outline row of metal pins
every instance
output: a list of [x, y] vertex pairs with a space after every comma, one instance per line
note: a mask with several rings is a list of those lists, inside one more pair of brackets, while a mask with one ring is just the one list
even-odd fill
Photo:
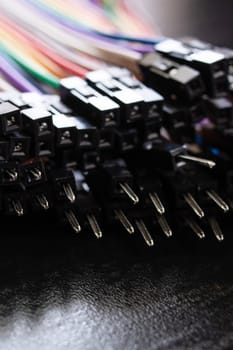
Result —
[[[184, 199], [185, 201], [197, 216], [200, 218], [204, 217], [204, 212], [192, 195], [189, 193], [188, 193], [184, 195]], [[229, 207], [227, 203], [213, 190], [207, 190], [206, 193], [211, 200], [221, 209], [225, 212], [229, 211]]]
[[[120, 209], [117, 209], [113, 212], [115, 212], [116, 218], [117, 218], [128, 233], [131, 234], [135, 232], [133, 224], [130, 221], [127, 217], [125, 213]], [[140, 219], [135, 221], [135, 222], [145, 241], [149, 246], [153, 245], [151, 242], [153, 241], [147, 228], [145, 224], [142, 219]], [[167, 237], [171, 237], [172, 235], [172, 231], [165, 217], [160, 215], [157, 215], [157, 219], [160, 226], [162, 230]]]
[[[142, 235], [145, 241], [149, 246], [153, 246], [154, 242], [143, 220], [140, 219], [135, 221], [137, 227], [139, 231]], [[131, 234], [135, 232], [134, 227], [121, 209], [119, 209], [114, 211], [117, 218], [122, 224], [125, 229]], [[212, 217], [208, 219], [211, 228], [214, 234], [218, 241], [222, 241], [224, 238], [224, 236], [218, 222], [217, 222], [216, 218]], [[70, 210], [65, 212], [65, 215], [68, 221], [75, 232], [79, 233], [81, 230], [81, 226], [78, 221], [73, 211]], [[93, 232], [97, 238], [102, 238], [102, 232], [96, 219], [93, 214], [88, 214], [87, 219]], [[205, 238], [205, 234], [201, 227], [192, 219], [190, 218], [185, 220], [187, 224], [197, 236], [201, 239]], [[157, 219], [160, 226], [163, 231], [168, 238], [172, 235], [172, 231], [165, 217], [161, 215], [157, 215]], [[21, 202], [18, 200], [12, 200], [12, 204], [13, 208], [18, 216], [23, 216], [24, 212]], [[48, 209], [49, 207], [48, 201], [44, 195], [37, 197], [39, 202], [44, 209]]]
[[[212, 217], [211, 216], [208, 220], [208, 221], [210, 225], [211, 229], [215, 236], [218, 241], [222, 241], [224, 240], [224, 236], [219, 224], [216, 218]], [[205, 234], [203, 230], [193, 219], [190, 218], [185, 220], [187, 224], [196, 235], [201, 239], [205, 238]]]
[[[81, 231], [81, 226], [76, 216], [72, 210], [66, 210], [65, 213], [65, 215], [69, 223], [75, 232], [78, 233]], [[89, 224], [96, 238], [101, 238], [102, 236], [102, 231], [97, 221], [95, 216], [92, 214], [87, 214], [87, 217], [86, 215]]]
[[[127, 217], [121, 209], [119, 209], [114, 211], [117, 219], [121, 222], [123, 226], [129, 234], [135, 233], [135, 231], [133, 226]], [[140, 219], [135, 221], [137, 227], [139, 231], [142, 235], [145, 241], [149, 246], [153, 246], [154, 242], [143, 220]], [[205, 234], [203, 230], [193, 219], [190, 218], [185, 220], [187, 224], [197, 236], [201, 239], [205, 238]], [[219, 241], [222, 241], [224, 238], [224, 236], [219, 225], [217, 221], [213, 216], [209, 220], [210, 226], [214, 234]], [[172, 237], [172, 231], [167, 222], [166, 217], [157, 215], [157, 219], [163, 231], [167, 237]]]

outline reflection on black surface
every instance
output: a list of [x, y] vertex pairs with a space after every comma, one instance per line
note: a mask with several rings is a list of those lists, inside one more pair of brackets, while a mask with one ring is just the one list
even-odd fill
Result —
[[[187, 237], [181, 235], [175, 240], [162, 239], [156, 231], [155, 249], [146, 248], [141, 237], [136, 238], [120, 232], [106, 234], [102, 241], [94, 239], [91, 234], [85, 233], [76, 235], [57, 226], [53, 217], [48, 217], [46, 227], [40, 220], [32, 232], [32, 223], [23, 222], [17, 225], [18, 230], [24, 228], [24, 233], [15, 232], [16, 226], [3, 223], [1, 246], [0, 271], [1, 278], [0, 287], [0, 349], [86, 349], [182, 349], [195, 347], [217, 349], [220, 344], [228, 345], [232, 343], [232, 338], [227, 335], [233, 331], [232, 314], [233, 281], [231, 272], [232, 258], [228, 244], [220, 245], [209, 239], [204, 244], [196, 239], [188, 242]], [[208, 338], [207, 347], [198, 347]]]

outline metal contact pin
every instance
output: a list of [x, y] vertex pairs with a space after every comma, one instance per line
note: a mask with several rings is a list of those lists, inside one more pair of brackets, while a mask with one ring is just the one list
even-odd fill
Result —
[[121, 223], [128, 233], [130, 234], [134, 233], [134, 228], [132, 224], [131, 224], [129, 220], [121, 209], [118, 209], [114, 210], [114, 212], [116, 216], [116, 217]]
[[216, 164], [214, 161], [206, 159], [193, 156], [189, 155], [178, 155], [179, 158], [186, 160], [195, 162], [200, 164], [209, 168], [213, 168]]
[[13, 182], [17, 180], [18, 176], [18, 172], [15, 170], [6, 170], [7, 175], [8, 174], [10, 181], [11, 182]]
[[201, 239], [205, 238], [205, 234], [201, 227], [193, 220], [191, 219], [186, 219], [186, 222], [187, 224], [197, 236]]
[[22, 216], [24, 214], [24, 210], [20, 201], [16, 199], [12, 200], [12, 205], [14, 210], [18, 216]]
[[139, 198], [138, 197], [130, 186], [126, 183], [120, 183], [119, 185], [124, 192], [130, 199], [133, 203], [133, 204], [137, 204], [139, 202]]
[[197, 216], [200, 218], [204, 217], [204, 212], [194, 198], [190, 193], [186, 193], [184, 196], [184, 199], [185, 201]]
[[206, 192], [209, 197], [210, 198], [225, 212], [227, 212], [229, 209], [229, 207], [227, 203], [213, 190], [207, 190]]
[[163, 214], [165, 213], [165, 209], [159, 197], [156, 192], [152, 192], [154, 193], [149, 193], [149, 197], [155, 208], [159, 214]]
[[97, 221], [95, 216], [92, 214], [87, 214], [87, 219], [93, 232], [97, 238], [101, 238], [102, 236], [102, 232]]
[[49, 209], [49, 203], [46, 197], [42, 192], [41, 194], [37, 194], [36, 198], [41, 207], [45, 210]]
[[72, 203], [75, 201], [76, 197], [70, 184], [66, 183], [65, 182], [62, 186], [65, 194], [68, 200]]
[[36, 181], [37, 179], [37, 181], [41, 179], [42, 173], [38, 168], [32, 168], [31, 170], [30, 168], [30, 172], [34, 177]]
[[81, 227], [73, 211], [71, 210], [67, 210], [66, 212], [65, 210], [65, 215], [69, 223], [75, 232], [78, 233], [81, 231]]
[[172, 231], [165, 217], [166, 216], [161, 215], [157, 215], [157, 219], [160, 226], [162, 230], [167, 237], [171, 237], [172, 235]]
[[137, 227], [143, 237], [144, 240], [148, 246], [153, 246], [154, 244], [154, 242], [144, 222], [142, 219], [140, 219], [135, 221]]
[[218, 241], [222, 241], [224, 240], [224, 236], [222, 231], [217, 220], [213, 217], [212, 217], [210, 218], [209, 219], [209, 223], [214, 234]]

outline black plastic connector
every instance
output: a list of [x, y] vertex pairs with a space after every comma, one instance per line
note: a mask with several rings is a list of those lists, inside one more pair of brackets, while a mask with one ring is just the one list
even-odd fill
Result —
[[9, 140], [8, 140], [4, 138], [0, 138], [0, 162], [5, 161], [7, 161], [9, 159], [10, 153], [10, 145]]
[[220, 97], [212, 99], [208, 98], [205, 98], [205, 102], [207, 106], [209, 112], [208, 116], [213, 123], [220, 128], [229, 128], [233, 127], [233, 105], [231, 101], [228, 98], [224, 97]]
[[92, 87], [90, 87], [86, 81], [80, 78], [76, 77], [69, 77], [61, 80], [61, 100], [74, 108], [74, 110], [83, 115], [94, 125], [100, 129], [108, 127], [114, 127], [119, 125], [119, 105], [111, 99], [103, 95], [98, 92]]
[[136, 149], [138, 145], [139, 139], [138, 130], [135, 128], [132, 128], [128, 129], [118, 129], [114, 130], [115, 135], [116, 145], [115, 152], [118, 154], [126, 153], [127, 152]]
[[139, 199], [137, 195], [135, 194], [133, 189], [134, 185], [134, 180], [132, 175], [128, 169], [126, 164], [123, 159], [116, 159], [104, 162], [101, 167], [87, 176], [87, 180], [94, 194], [95, 192], [99, 198], [101, 191], [107, 198], [129, 198], [134, 204], [138, 203]]
[[75, 123], [76, 129], [76, 141], [77, 139], [76, 146], [77, 150], [83, 151], [96, 150], [97, 147], [99, 142], [99, 136], [97, 128], [92, 124], [90, 123], [84, 118], [80, 116], [76, 116], [74, 117], [70, 117], [71, 122]]
[[142, 96], [136, 91], [124, 85], [118, 80], [113, 78], [109, 72], [104, 70], [97, 70], [99, 71], [94, 71], [87, 74], [87, 80], [89, 84], [95, 88], [101, 93], [108, 96], [117, 103], [120, 107], [120, 111], [121, 125], [126, 125], [130, 124], [135, 123], [139, 120], [144, 119], [143, 107], [144, 103]]
[[25, 133], [15, 131], [15, 132], [10, 135], [8, 139], [9, 141], [9, 158], [13, 160], [23, 160], [29, 158], [30, 158], [30, 153], [31, 139], [32, 138], [27, 135], [23, 134]]
[[53, 124], [55, 132], [55, 141], [56, 147], [60, 148], [64, 148], [66, 149], [75, 147], [77, 142], [77, 135], [76, 122], [71, 118], [63, 114], [54, 114], [52, 117]]
[[60, 201], [62, 201], [70, 203], [74, 203], [76, 200], [75, 180], [72, 171], [61, 169], [62, 170], [57, 170], [53, 172], [50, 174], [51, 180], [53, 184], [55, 194], [55, 198]]
[[21, 169], [20, 165], [16, 162], [3, 162], [2, 164], [1, 162], [0, 173], [0, 185], [3, 186], [13, 186], [17, 187], [21, 182], [22, 178]]
[[5, 215], [14, 216], [18, 216], [18, 217], [22, 216], [27, 213], [28, 206], [27, 203], [27, 196], [26, 191], [22, 191], [12, 192], [7, 191], [3, 192], [3, 208]]
[[39, 186], [34, 187], [29, 190], [27, 190], [28, 197], [28, 201], [30, 204], [30, 209], [32, 212], [36, 212], [47, 211], [47, 210], [52, 208], [54, 204], [53, 201], [50, 188], [49, 187], [46, 183]]
[[17, 131], [21, 130], [22, 126], [22, 119], [20, 114], [20, 110], [10, 102], [5, 102], [0, 104], [0, 134], [3, 135], [7, 135], [15, 131]]
[[43, 137], [32, 138], [32, 140], [31, 145], [32, 143], [31, 152], [32, 156], [36, 158], [39, 157], [53, 157], [54, 155], [55, 150], [54, 149], [54, 137], [51, 135], [46, 137], [42, 136]]
[[26, 132], [30, 135], [31, 135], [35, 138], [40, 137], [49, 137], [53, 136], [54, 131], [53, 126], [52, 117], [51, 113], [44, 109], [39, 108], [35, 107], [36, 108], [31, 108], [23, 110], [21, 114], [23, 121], [23, 127]]
[[187, 154], [187, 151], [184, 145], [180, 145], [172, 143], [160, 141], [153, 144], [153, 148], [150, 150], [144, 151], [141, 156], [143, 160], [144, 164], [148, 164], [148, 167], [154, 169], [170, 171], [175, 171], [185, 165], [185, 162], [179, 157]]
[[124, 69], [116, 68], [108, 69], [108, 71], [111, 72], [113, 78], [117, 79], [122, 85], [134, 91], [139, 94], [142, 98], [144, 102], [143, 107], [143, 112], [145, 120], [149, 120], [154, 119], [161, 118], [162, 111], [162, 107], [164, 102], [164, 98], [157, 92], [153, 89], [149, 88], [143, 84], [133, 76], [128, 70]]
[[183, 42], [171, 39], [167, 39], [156, 45], [155, 46], [156, 51], [165, 56], [178, 62], [189, 66], [199, 71], [205, 84], [207, 92], [210, 96], [215, 96], [224, 93], [228, 90], [228, 81], [227, 76], [228, 70], [224, 55], [214, 50], [210, 49], [202, 49], [192, 48], [184, 43]]
[[199, 72], [187, 66], [179, 64], [169, 59], [165, 58], [158, 53], [152, 52], [144, 55], [140, 62], [140, 67], [141, 67], [144, 78], [146, 84], [160, 92], [162, 95], [170, 100], [174, 103], [178, 103], [183, 105], [192, 103], [197, 100], [201, 96], [204, 91], [204, 86], [201, 78]]
[[23, 182], [26, 187], [29, 187], [41, 184], [46, 182], [47, 181], [47, 177], [44, 164], [41, 160], [35, 160], [37, 161], [32, 161], [22, 165], [21, 172], [22, 170], [22, 176]]

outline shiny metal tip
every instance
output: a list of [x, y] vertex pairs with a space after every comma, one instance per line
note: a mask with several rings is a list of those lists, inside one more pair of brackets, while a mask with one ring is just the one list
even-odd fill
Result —
[[131, 187], [126, 183], [120, 183], [119, 185], [123, 191], [133, 203], [133, 204], [137, 204], [139, 202], [139, 198], [135, 193]]
[[147, 245], [151, 247], [152, 246], [154, 245], [154, 242], [144, 222], [142, 219], [140, 219], [135, 221], [137, 227], [143, 238]]

